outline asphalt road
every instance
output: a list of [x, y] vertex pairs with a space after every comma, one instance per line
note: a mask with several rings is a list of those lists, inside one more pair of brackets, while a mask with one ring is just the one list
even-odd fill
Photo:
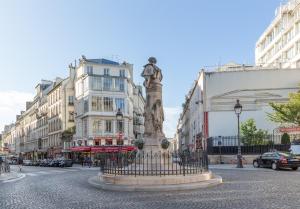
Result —
[[243, 170], [217, 169], [212, 170], [223, 177], [224, 183], [216, 187], [185, 192], [155, 192], [150, 193], [144, 192], [117, 192], [103, 191], [93, 187], [87, 183], [88, 178], [97, 174], [97, 170], [92, 170], [76, 168], [61, 169], [59, 168], [24, 167], [22, 172], [27, 175], [20, 180], [9, 182], [0, 182], [0, 209], [78, 209], [101, 208], [110, 209], [118, 208], [139, 209], [148, 208], [154, 209], [158, 208], [169, 209], [193, 208], [218, 209], [266, 209], [270, 208], [279, 209], [295, 209], [300, 208], [300, 171], [274, 171], [266, 169]]

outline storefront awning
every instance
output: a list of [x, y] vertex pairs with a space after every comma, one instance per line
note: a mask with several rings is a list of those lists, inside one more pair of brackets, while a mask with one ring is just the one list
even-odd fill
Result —
[[71, 151], [76, 152], [90, 152], [91, 151], [91, 147], [87, 146], [77, 146], [79, 147], [74, 147], [70, 148]]
[[120, 152], [126, 152], [136, 150], [136, 147], [132, 146], [91, 146], [93, 147], [87, 146], [77, 146], [79, 147], [74, 147], [70, 148], [70, 151], [77, 152], [86, 152], [103, 153]]

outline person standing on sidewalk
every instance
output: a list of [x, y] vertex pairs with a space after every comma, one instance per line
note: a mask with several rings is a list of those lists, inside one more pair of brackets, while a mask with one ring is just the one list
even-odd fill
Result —
[[23, 166], [23, 158], [21, 157], [18, 158], [18, 163], [19, 171], [21, 171]]
[[0, 175], [2, 172], [2, 167], [3, 163], [3, 159], [0, 155]]

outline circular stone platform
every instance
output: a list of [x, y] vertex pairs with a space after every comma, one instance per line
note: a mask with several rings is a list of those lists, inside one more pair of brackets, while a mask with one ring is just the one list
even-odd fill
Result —
[[122, 176], [118, 175], [106, 174], [99, 173], [99, 176], [92, 177], [88, 180], [90, 184], [94, 186], [105, 190], [120, 191], [170, 191], [189, 190], [209, 187], [217, 185], [222, 183], [222, 177], [214, 175], [209, 171], [201, 174], [187, 175], [186, 176], [180, 175], [156, 176]]

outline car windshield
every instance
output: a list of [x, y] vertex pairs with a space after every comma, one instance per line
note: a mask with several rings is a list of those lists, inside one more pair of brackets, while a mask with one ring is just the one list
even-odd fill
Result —
[[279, 155], [285, 157], [289, 157], [294, 156], [292, 154], [288, 153], [278, 152]]

